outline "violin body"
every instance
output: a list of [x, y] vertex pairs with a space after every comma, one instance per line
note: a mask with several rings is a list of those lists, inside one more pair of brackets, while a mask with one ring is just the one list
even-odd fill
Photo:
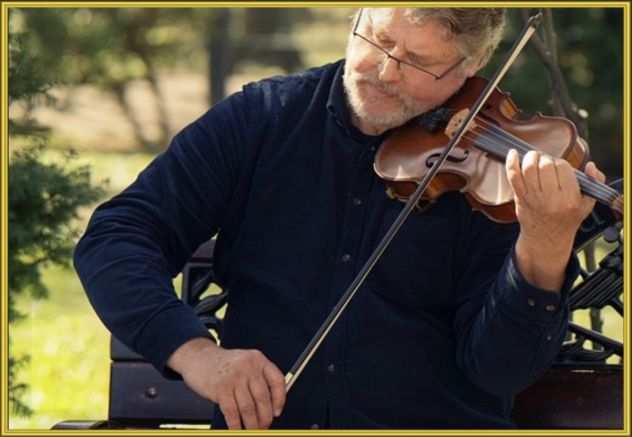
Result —
[[[565, 159], [575, 168], [582, 168], [588, 161], [588, 149], [585, 143], [578, 135], [574, 123], [562, 117], [545, 116], [539, 113], [527, 119], [510, 97], [497, 88], [493, 92], [462, 139], [458, 143], [424, 193], [419, 206], [426, 207], [444, 193], [458, 190], [462, 192], [473, 209], [480, 211], [496, 222], [509, 223], [517, 221], [512, 189], [506, 176], [504, 160], [512, 145], [506, 140], [515, 137], [529, 144], [537, 145], [538, 150], [555, 157]], [[448, 143], [450, 138], [443, 128], [430, 129], [414, 119], [404, 126], [393, 131], [381, 145], [376, 155], [374, 170], [385, 182], [389, 195], [405, 202], [415, 190], [418, 183], [430, 169]], [[462, 88], [444, 104], [445, 113], [452, 114], [451, 118], [439, 121], [441, 127], [460, 122], [459, 117], [470, 108], [487, 84], [487, 80], [479, 77], [468, 78]], [[502, 139], [507, 145], [491, 147], [482, 145], [483, 140], [495, 142]]]

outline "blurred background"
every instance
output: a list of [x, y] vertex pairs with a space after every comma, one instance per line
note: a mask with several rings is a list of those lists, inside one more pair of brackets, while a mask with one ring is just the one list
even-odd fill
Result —
[[[9, 174], [10, 428], [15, 429], [47, 428], [64, 419], [106, 419], [109, 369], [109, 335], [92, 310], [70, 263], [72, 250], [95, 206], [125, 188], [155, 156], [167, 147], [172, 136], [223, 97], [238, 90], [244, 83], [275, 75], [295, 72], [343, 58], [353, 9], [334, 7], [327, 8], [173, 9], [45, 9], [9, 8], [9, 88], [10, 170]], [[592, 157], [611, 180], [623, 176], [622, 145], [623, 10], [611, 8], [548, 9], [545, 22], [500, 85], [525, 112], [564, 115], [572, 120], [591, 145]], [[535, 10], [510, 9], [508, 28], [497, 54], [482, 74], [489, 78], [521, 29], [526, 15]], [[591, 316], [593, 326], [622, 342], [622, 323], [613, 311]], [[590, 324], [591, 314], [578, 314], [579, 318]], [[599, 242], [597, 252], [602, 255], [607, 248]]]

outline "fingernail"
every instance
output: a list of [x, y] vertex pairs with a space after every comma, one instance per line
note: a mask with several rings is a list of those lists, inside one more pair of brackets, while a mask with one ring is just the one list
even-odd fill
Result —
[[281, 411], [282, 410], [278, 409], [276, 410], [275, 411], [275, 417], [279, 417], [281, 413]]

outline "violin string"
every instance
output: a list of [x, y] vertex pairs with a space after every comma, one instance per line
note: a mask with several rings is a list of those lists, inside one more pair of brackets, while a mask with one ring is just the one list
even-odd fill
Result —
[[[585, 184], [585, 188], [589, 187], [608, 196], [615, 198], [620, 195], [617, 191], [602, 183], [594, 180], [581, 171], [575, 170], [578, 179]], [[498, 137], [504, 139], [503, 135], [516, 146], [523, 145], [523, 149], [533, 150], [532, 146], [529, 144], [485, 120], [480, 119], [489, 126], [488, 131], [490, 131]], [[502, 143], [496, 144], [502, 148], [505, 145]]]
[[[584, 183], [586, 187], [590, 187], [598, 191], [616, 198], [619, 194], [617, 191], [602, 183], [594, 180], [581, 171], [575, 170], [577, 177]], [[510, 139], [510, 141], [515, 139], [514, 143], [518, 142], [530, 150], [533, 149], [531, 145], [503, 130], [497, 126], [490, 123], [485, 120], [482, 120], [490, 126], [490, 131], [497, 134], [501, 139], [503, 135]]]
[[[496, 140], [492, 137], [479, 135], [479, 139], [472, 138], [472, 136], [466, 137], [474, 142], [481, 142], [480, 139], [488, 139], [490, 141], [486, 144], [482, 144], [493, 147], [500, 156], [505, 156], [509, 148], [506, 144], [508, 142], [516, 149], [525, 153], [530, 150], [534, 150], [529, 144], [518, 138], [508, 133], [496, 126], [482, 119], [476, 119], [480, 126], [480, 130], [484, 133], [489, 133], [493, 136], [501, 138], [503, 141]], [[606, 185], [592, 179], [579, 170], [574, 170], [578, 179], [587, 193], [599, 196], [604, 196], [605, 201], [610, 202], [620, 194], [617, 191]], [[486, 123], [489, 127], [485, 127]]]
[[[581, 177], [581, 173], [576, 172], [576, 176], [580, 179], [580, 185], [582, 185], [585, 193], [594, 197], [597, 199], [602, 201], [609, 205], [613, 199], [611, 198], [619, 194], [617, 193], [616, 195], [593, 183], [586, 179]], [[468, 136], [467, 133], [464, 137], [480, 145], [489, 147], [492, 152], [501, 155], [505, 154], [507, 148], [504, 142], [497, 141], [490, 137], [480, 136], [476, 137]], [[516, 148], [524, 151], [525, 149], [521, 146], [516, 146]], [[499, 148], [504, 150], [499, 152]]]
[[[616, 190], [612, 189], [606, 185], [591, 178], [580, 171], [575, 170], [575, 174], [582, 188], [585, 193], [604, 201], [605, 203], [610, 204], [619, 194]], [[503, 131], [497, 127], [493, 127], [492, 131], [499, 136]], [[503, 147], [503, 143], [497, 143], [498, 147]], [[529, 147], [528, 143], [526, 147]]]
[[[614, 195], [590, 180], [586, 177], [582, 177], [580, 173], [576, 171], [575, 173], [583, 190], [586, 194], [591, 195], [609, 204], [613, 199]], [[471, 138], [469, 138], [481, 145], [494, 148], [504, 147], [504, 143], [501, 143], [488, 137], [481, 136], [475, 140]]]
[[[581, 173], [576, 172], [576, 176], [577, 176], [584, 192], [604, 202], [609, 205], [612, 200], [613, 194], [604, 189], [598, 185], [589, 181], [585, 178], [580, 177]], [[489, 147], [493, 153], [498, 153], [499, 155], [503, 155], [503, 153], [496, 150], [499, 148], [506, 148], [504, 143], [497, 141], [490, 137], [480, 136], [473, 138], [466, 135], [465, 137], [480, 145]], [[520, 149], [524, 149], [521, 146]]]

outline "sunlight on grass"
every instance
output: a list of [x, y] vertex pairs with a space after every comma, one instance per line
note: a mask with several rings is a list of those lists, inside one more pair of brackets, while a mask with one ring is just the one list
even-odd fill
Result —
[[17, 300], [17, 308], [27, 315], [27, 319], [11, 327], [9, 333], [15, 355], [30, 354], [30, 362], [18, 373], [18, 379], [29, 384], [30, 388], [25, 399], [36, 413], [30, 418], [10, 418], [10, 428], [48, 428], [58, 421], [69, 419], [107, 418], [107, 398], [109, 379], [109, 334], [100, 322], [89, 304], [78, 279], [71, 271], [52, 267], [44, 272], [44, 279], [50, 291], [50, 299], [32, 301], [26, 295]]
[[[110, 362], [109, 355], [110, 335], [93, 311], [74, 271], [54, 267], [44, 270], [43, 278], [50, 291], [49, 300], [33, 300], [23, 295], [18, 299], [17, 308], [28, 317], [10, 328], [9, 334], [12, 340], [12, 349], [16, 356], [31, 355], [30, 361], [18, 374], [18, 379], [31, 387], [24, 399], [36, 413], [31, 418], [10, 417], [10, 429], [49, 428], [61, 420], [98, 420], [107, 418], [108, 410], [109, 369]], [[181, 275], [174, 280], [174, 285], [178, 291], [181, 285]]]

